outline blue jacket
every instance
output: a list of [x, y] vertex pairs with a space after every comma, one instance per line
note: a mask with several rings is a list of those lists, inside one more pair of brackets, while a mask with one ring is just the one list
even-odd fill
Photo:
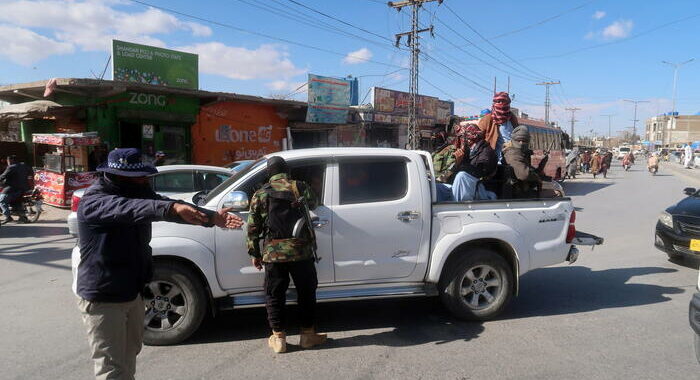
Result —
[[[79, 233], [80, 261], [77, 271], [77, 280], [76, 289], [78, 296], [89, 301], [100, 302], [125, 302], [133, 300], [143, 289], [152, 276], [152, 252], [149, 244], [151, 239], [151, 223], [155, 221], [165, 221], [182, 222], [178, 217], [169, 216], [169, 211], [175, 201], [160, 196], [151, 190], [137, 192], [121, 188], [105, 178], [101, 178], [86, 191], [80, 202], [77, 213]], [[199, 209], [211, 216], [212, 211]]]

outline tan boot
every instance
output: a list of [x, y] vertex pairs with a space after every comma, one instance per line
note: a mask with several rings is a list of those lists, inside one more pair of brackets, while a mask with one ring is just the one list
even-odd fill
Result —
[[273, 331], [273, 334], [269, 337], [268, 342], [269, 347], [276, 353], [283, 353], [287, 351], [286, 342], [286, 336], [285, 332], [277, 332]]
[[327, 334], [320, 334], [316, 333], [314, 327], [310, 328], [302, 328], [300, 336], [300, 346], [303, 348], [310, 348], [317, 345], [325, 343], [327, 339]]

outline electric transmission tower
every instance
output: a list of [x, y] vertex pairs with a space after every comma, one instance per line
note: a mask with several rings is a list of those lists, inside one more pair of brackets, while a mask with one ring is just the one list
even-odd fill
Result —
[[546, 126], [549, 126], [549, 122], [550, 118], [549, 111], [551, 106], [550, 95], [550, 87], [551, 85], [560, 84], [560, 81], [552, 81], [550, 82], [546, 82], [536, 83], [536, 85], [544, 85], [546, 89], [545, 104], [545, 122]]
[[396, 9], [399, 11], [404, 7], [412, 7], [412, 27], [411, 31], [396, 34], [396, 46], [398, 47], [402, 36], [407, 36], [407, 45], [411, 51], [410, 79], [409, 92], [408, 128], [407, 133], [409, 149], [417, 149], [419, 144], [418, 136], [417, 115], [416, 117], [418, 89], [419, 59], [420, 49], [419, 34], [428, 31], [432, 34], [433, 28], [432, 24], [429, 28], [419, 29], [418, 14], [419, 8], [425, 3], [436, 1], [441, 4], [443, 0], [403, 0], [405, 1], [388, 2], [388, 6]]
[[571, 132], [570, 136], [572, 144], [574, 143], [574, 125], [577, 120], [575, 120], [575, 112], [579, 110], [581, 110], [581, 108], [571, 107], [573, 108], [565, 108], [566, 111], [570, 111], [571, 113], [571, 121], [570, 119], [571, 125]]

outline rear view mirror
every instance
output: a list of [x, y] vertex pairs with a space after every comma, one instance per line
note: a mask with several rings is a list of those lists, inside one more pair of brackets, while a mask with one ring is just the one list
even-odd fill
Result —
[[198, 206], [204, 206], [206, 197], [208, 191], [200, 191], [193, 195], [192, 202], [194, 204]]
[[232, 191], [226, 195], [222, 207], [225, 208], [231, 208], [235, 211], [248, 211], [249, 207], [249, 202], [248, 197], [246, 193], [241, 191]]
[[691, 187], [688, 187], [683, 190], [686, 195], [691, 196], [695, 194], [696, 193], [696, 189]]

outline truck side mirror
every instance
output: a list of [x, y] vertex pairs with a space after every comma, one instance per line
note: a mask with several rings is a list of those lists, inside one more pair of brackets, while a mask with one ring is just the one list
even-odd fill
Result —
[[683, 190], [686, 195], [691, 196], [695, 194], [696, 193], [696, 189], [691, 187], [688, 187]]
[[249, 207], [249, 201], [248, 197], [246, 193], [241, 191], [232, 191], [226, 195], [222, 207], [225, 208], [233, 208], [234, 211], [248, 211]]

